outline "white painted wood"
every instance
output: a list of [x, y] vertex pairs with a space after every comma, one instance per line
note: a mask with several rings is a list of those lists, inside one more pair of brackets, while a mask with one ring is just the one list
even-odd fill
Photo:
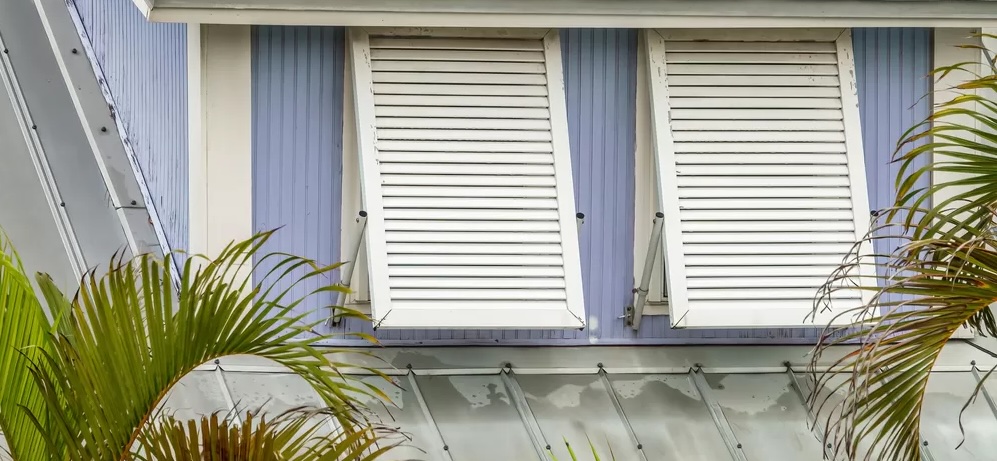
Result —
[[543, 45], [537, 40], [515, 39], [471, 39], [462, 37], [457, 40], [445, 38], [428, 37], [416, 38], [379, 38], [375, 37], [370, 40], [371, 49], [405, 49], [428, 50], [478, 50], [501, 51], [543, 51]]
[[363, 29], [350, 29], [348, 47], [351, 58], [353, 83], [353, 98], [356, 128], [357, 151], [362, 195], [367, 218], [365, 246], [368, 265], [369, 295], [371, 303], [371, 316], [376, 319], [382, 317], [391, 311], [391, 302], [388, 290], [388, 277], [385, 244], [384, 216], [380, 190], [381, 183], [375, 179], [378, 168], [376, 153], [376, 134], [372, 84], [371, 79], [371, 62], [369, 52], [369, 34]]
[[[252, 237], [252, 190], [251, 49], [250, 30], [249, 26], [207, 25], [193, 24], [188, 33], [189, 73], [191, 84], [189, 95], [190, 125], [190, 252], [215, 256], [233, 240], [243, 240]], [[250, 275], [252, 268], [247, 265], [238, 268], [240, 277]]]
[[364, 209], [362, 200], [361, 185], [362, 180], [358, 163], [359, 159], [357, 140], [356, 114], [354, 101], [352, 52], [351, 47], [346, 47], [346, 57], [344, 65], [343, 132], [343, 143], [341, 184], [342, 192], [340, 246], [339, 262], [353, 262], [354, 268], [350, 282], [351, 291], [346, 300], [347, 305], [370, 302], [366, 241], [366, 235], [361, 237], [361, 249], [355, 254], [349, 253], [358, 236], [363, 230], [358, 224], [359, 212]]
[[534, 85], [486, 85], [466, 84], [462, 85], [440, 84], [431, 84], [375, 83], [374, 88], [375, 93], [388, 95], [392, 94], [411, 95], [489, 95], [512, 96], [547, 96], [547, 88], [542, 82]]
[[[656, 189], [657, 174], [655, 168], [651, 123], [650, 102], [648, 83], [647, 49], [644, 34], [639, 34], [638, 39], [636, 106], [635, 185], [635, 202], [633, 287], [640, 287], [645, 260], [648, 256], [648, 247], [651, 237], [654, 215], [661, 210]], [[647, 297], [647, 303], [661, 303], [666, 295], [663, 280], [664, 263], [662, 246], [660, 244], [654, 257], [656, 261], [653, 267]]]
[[477, 84], [529, 85], [546, 85], [546, 77], [542, 74], [512, 74], [469, 72], [458, 73], [454, 72], [373, 72], [373, 79], [374, 83], [429, 83], [452, 84], [466, 84], [470, 82]]
[[[850, 33], [842, 30], [728, 30], [718, 31], [675, 30], [646, 32], [649, 74], [659, 194], [665, 216], [665, 255], [671, 323], [680, 327], [748, 327], [805, 325], [819, 289], [852, 249], [869, 224], [860, 131], [856, 130], [858, 118]], [[835, 303], [858, 305], [860, 292], [842, 289], [832, 296]], [[745, 313], [729, 314], [739, 308]]]
[[[366, 27], [367, 31], [372, 35], [383, 37], [400, 37], [406, 39], [413, 37], [436, 38], [481, 39], [511, 39], [510, 46], [522, 46], [521, 42], [530, 39], [542, 40], [551, 29], [517, 28], [509, 28], [497, 29], [493, 27], [484, 27], [477, 25], [475, 26], [439, 27], [425, 26], [413, 27], [397, 26], [383, 27]], [[383, 42], [379, 42], [380, 47], [384, 47]], [[475, 39], [472, 43], [479, 43]]]
[[394, 2], [363, 0], [346, 0], [331, 2], [308, 0], [273, 0], [241, 1], [203, 0], [196, 2], [185, 0], [156, 0], [147, 17], [156, 22], [195, 22], [229, 24], [256, 24], [400, 27], [400, 30], [387, 29], [383, 32], [403, 36], [441, 34], [474, 36], [483, 38], [501, 36], [496, 30], [515, 36], [532, 33], [534, 37], [550, 28], [773, 28], [882, 27], [969, 27], [992, 26], [997, 22], [997, 15], [987, 2], [955, 0], [941, 2], [911, 1], [878, 2], [825, 0], [745, 2], [741, 0], [725, 0], [705, 2], [624, 0], [609, 2], [582, 2], [561, 0], [515, 1], [474, 0], [435, 2]]
[[[368, 30], [352, 32], [354, 54], [354, 66], [366, 69], [357, 80], [357, 111], [360, 128], [362, 171], [364, 194], [369, 217], [377, 213], [377, 220], [368, 219], [373, 314], [377, 327], [446, 327], [459, 319], [461, 326], [479, 328], [544, 327], [579, 328], [585, 325], [577, 234], [558, 31], [544, 31], [543, 37], [496, 39], [507, 31], [485, 38], [479, 33], [468, 39], [447, 30], [448, 38], [416, 38]], [[447, 308], [424, 311], [422, 319], [400, 321], [409, 309], [425, 309], [425, 302]], [[495, 309], [519, 313], [536, 312], [524, 318], [502, 318]], [[432, 30], [418, 30], [410, 35], [432, 37]], [[383, 283], [377, 285], [373, 269], [383, 271]], [[550, 318], [545, 311], [555, 308], [561, 312]], [[557, 326], [548, 323], [553, 317], [563, 322]], [[374, 205], [369, 194], [377, 194]]]
[[376, 119], [377, 128], [439, 129], [454, 130], [474, 129], [485, 130], [527, 130], [550, 131], [550, 120], [538, 119], [503, 119], [495, 118], [491, 119], [477, 118], [452, 118], [444, 119], [393, 117], [380, 117]]
[[662, 252], [666, 277], [666, 287], [672, 323], [676, 323], [674, 319], [683, 317], [688, 310], [688, 293], [685, 256], [682, 250], [682, 238], [681, 219], [677, 211], [679, 207], [677, 172], [674, 156], [667, 154], [674, 151], [672, 130], [669, 125], [673, 116], [670, 112], [666, 48], [665, 39], [658, 30], [645, 30], [643, 34], [648, 66], [648, 94], [650, 102], [651, 128], [657, 179], [657, 195], [664, 217], [662, 236]]
[[533, 119], [549, 119], [551, 114], [547, 108], [474, 107], [463, 107], [459, 106], [445, 107], [418, 107], [396, 106], [379, 106], [375, 111], [376, 117], [392, 117], [461, 118], [465, 117], [474, 118], [489, 118], [504, 119], [508, 118]]

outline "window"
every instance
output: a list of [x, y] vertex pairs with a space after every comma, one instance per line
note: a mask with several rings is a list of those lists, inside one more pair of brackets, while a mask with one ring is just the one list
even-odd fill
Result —
[[[582, 328], [585, 322], [559, 39], [557, 30], [491, 31], [476, 29], [354, 29], [350, 31], [350, 58], [355, 126], [355, 152], [347, 148], [344, 156], [356, 155], [360, 195], [367, 214], [365, 241], [371, 310], [377, 328]], [[349, 165], [344, 159], [344, 189], [351, 187]]]
[[[652, 158], [638, 156], [637, 167], [654, 168], [655, 178], [643, 177], [638, 170], [638, 182], [651, 183], [643, 194], [657, 198], [661, 210], [637, 208], [638, 219], [647, 228], [655, 211], [664, 212], [662, 243], [669, 315], [673, 327], [807, 326], [816, 291], [868, 229], [869, 213], [850, 33], [849, 29], [760, 30], [645, 30], [649, 115], [648, 141]], [[823, 325], [842, 310], [861, 306], [864, 294], [856, 290], [839, 290], [833, 299], [834, 310], [812, 321]], [[644, 230], [644, 240], [636, 235], [642, 262], [650, 232]], [[654, 200], [644, 200], [641, 206], [655, 207]]]

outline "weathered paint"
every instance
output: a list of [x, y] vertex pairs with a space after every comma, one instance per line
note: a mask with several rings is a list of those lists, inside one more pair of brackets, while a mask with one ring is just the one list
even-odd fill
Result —
[[[632, 297], [632, 270], [636, 69], [636, 30], [565, 30], [562, 36], [569, 128], [577, 209], [587, 215], [579, 237], [589, 326], [585, 331], [500, 330], [395, 330], [375, 332], [385, 344], [535, 344], [540, 345], [605, 344], [789, 343], [814, 341], [817, 328], [671, 330], [666, 317], [646, 317], [639, 332], [632, 332], [619, 317]], [[338, 242], [338, 169], [328, 176], [330, 195], [297, 200], [288, 195], [278, 195], [273, 182], [296, 185], [293, 194], [302, 194], [306, 183], [319, 184], [301, 174], [317, 174], [304, 166], [320, 153], [339, 166], [342, 145], [331, 148], [319, 142], [321, 136], [339, 137], [341, 117], [342, 33], [336, 29], [261, 27], [255, 31], [254, 54], [254, 158], [257, 164], [281, 160], [256, 188], [256, 221], [280, 210], [289, 229], [319, 220], [315, 215], [330, 212], [329, 227], [301, 229], [282, 246], [325, 262], [335, 255]], [[905, 128], [926, 116], [930, 104], [917, 101], [929, 88], [924, 79], [930, 65], [930, 31], [925, 29], [863, 29], [855, 31], [856, 64], [872, 205], [880, 208], [892, 202], [895, 171], [887, 164], [893, 145]], [[372, 332], [368, 322], [347, 321], [337, 329], [342, 332]], [[281, 105], [264, 114], [260, 94], [268, 94]], [[318, 112], [331, 103], [332, 113], [319, 117]], [[321, 247], [314, 239], [328, 236], [328, 244]], [[319, 125], [330, 130], [312, 129], [317, 120], [329, 120]], [[300, 97], [305, 87], [312, 89], [311, 98]], [[331, 195], [336, 200], [330, 205], [324, 200]], [[268, 221], [269, 228], [281, 223]]]
[[[334, 263], [339, 253], [341, 186], [343, 63], [343, 30], [338, 28], [298, 27], [259, 27], [253, 29], [252, 41], [253, 157], [253, 231], [279, 229], [260, 253], [277, 251], [306, 256], [324, 264]], [[331, 305], [336, 301], [328, 292], [310, 298], [302, 307], [313, 314], [306, 321], [318, 320], [318, 308]], [[312, 283], [299, 285], [296, 292], [303, 295], [317, 288], [319, 280], [313, 278]], [[256, 270], [258, 275], [267, 273], [277, 260], [270, 258]], [[327, 279], [328, 285], [339, 280]]]
[[129, 0], [71, 0], [68, 7], [76, 9], [87, 39], [94, 52], [113, 104], [109, 108], [127, 130], [122, 135], [137, 159], [171, 249], [186, 249], [188, 242], [187, 171], [187, 103], [186, 24], [149, 23]]

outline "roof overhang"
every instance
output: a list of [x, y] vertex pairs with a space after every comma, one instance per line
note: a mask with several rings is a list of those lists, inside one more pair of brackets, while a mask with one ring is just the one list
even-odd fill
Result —
[[714, 28], [750, 27], [769, 28], [792, 27], [877, 27], [898, 26], [921, 27], [997, 27], [997, 2], [986, 0], [607, 0], [231, 0], [133, 0], [147, 18], [157, 22], [190, 22], [195, 23], [423, 27], [473, 27]]

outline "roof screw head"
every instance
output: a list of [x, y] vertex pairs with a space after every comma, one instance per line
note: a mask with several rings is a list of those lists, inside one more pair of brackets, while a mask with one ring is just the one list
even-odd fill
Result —
[[832, 448], [832, 444], [829, 442], [830, 443], [826, 443], [828, 444], [826, 445], [828, 449]]
[[64, 202], [60, 202], [60, 207], [65, 207], [65, 202], [63, 201]]
[[34, 123], [31, 127], [31, 129], [35, 130], [37, 129], [37, 125], [35, 124]]
[[922, 442], [923, 446], [928, 446], [928, 444], [929, 444], [927, 440], [925, 440]]
[[220, 365], [220, 359], [215, 359], [213, 362], [214, 364], [219, 365]]
[[975, 366], [976, 365], [976, 361], [974, 360], [972, 360], [971, 363], [972, 366]]
[[4, 48], [3, 51], [4, 54], [8, 54], [9, 52], [10, 51], [6, 48]]
[[444, 451], [448, 451], [449, 449], [448, 445], [444, 445], [443, 448]]
[[598, 362], [600, 363], [597, 363], [597, 367], [601, 369], [604, 368], [604, 364], [602, 362]]
[[134, 206], [137, 205], [137, 201], [133, 200], [129, 203]]
[[410, 370], [413, 368], [412, 364], [410, 363], [406, 365], [406, 368]]
[[550, 450], [551, 449], [551, 445], [547, 444], [545, 447], [546, 450]]
[[106, 133], [108, 131], [106, 127], [101, 127], [100, 130], [101, 132], [105, 132]]
[[739, 449], [743, 448], [742, 447], [742, 444], [740, 443], [738, 443], [736, 447]]
[[637, 449], [640, 450], [642, 450], [642, 444], [638, 443], [637, 445]]
[[71, 50], [72, 54], [78, 54], [78, 49], [76, 48], [74, 48]]

